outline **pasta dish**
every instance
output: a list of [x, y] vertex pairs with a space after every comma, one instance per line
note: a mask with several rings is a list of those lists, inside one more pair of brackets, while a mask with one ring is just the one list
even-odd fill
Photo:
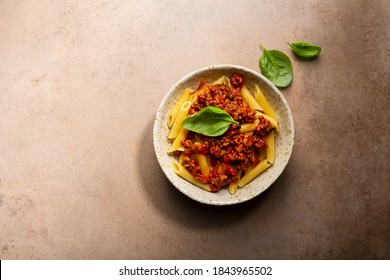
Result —
[[[168, 137], [172, 142], [168, 153], [178, 158], [172, 165], [174, 172], [183, 178], [197, 186], [211, 192], [217, 192], [227, 185], [231, 194], [237, 193], [238, 188], [243, 187], [268, 168], [274, 163], [275, 156], [274, 147], [274, 138], [279, 129], [277, 122], [278, 117], [258, 85], [246, 86], [243, 76], [239, 74], [233, 74], [230, 78], [223, 76], [210, 84], [200, 81], [198, 87], [194, 90], [188, 88], [184, 90], [182, 94], [169, 113], [168, 118], [168, 125], [170, 129]], [[198, 114], [197, 123], [191, 126], [199, 128], [204, 131], [226, 127], [226, 131], [221, 134], [210, 136], [203, 132], [199, 133], [196, 129], [185, 128], [183, 121]], [[207, 117], [201, 115], [205, 109], [210, 109]], [[222, 109], [225, 115], [215, 115]], [[253, 87], [253, 93], [248, 89]], [[227, 117], [230, 122], [226, 124]]]

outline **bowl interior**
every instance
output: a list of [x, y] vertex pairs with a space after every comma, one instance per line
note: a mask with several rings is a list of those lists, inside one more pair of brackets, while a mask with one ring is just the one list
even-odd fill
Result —
[[[202, 203], [217, 205], [225, 205], [234, 204], [246, 201], [258, 195], [268, 188], [279, 176], [286, 166], [291, 155], [294, 142], [294, 126], [291, 111], [285, 99], [278, 89], [268, 80], [260, 74], [252, 70], [240, 66], [230, 65], [217, 65], [199, 69], [185, 76], [171, 88], [164, 98], [159, 107], [157, 112], [153, 129], [153, 141], [156, 155], [159, 163], [163, 171], [172, 184], [179, 190], [189, 197]], [[253, 92], [253, 85], [256, 84], [260, 87], [270, 104], [278, 115], [278, 123], [280, 131], [276, 134], [275, 141], [275, 161], [273, 165], [244, 187], [237, 190], [236, 194], [231, 195], [226, 187], [215, 193], [211, 193], [197, 187], [178, 176], [171, 168], [172, 162], [176, 161], [176, 158], [167, 154], [171, 144], [167, 137], [169, 130], [167, 123], [168, 113], [178, 99], [181, 95], [184, 89], [189, 87], [196, 89], [200, 81], [204, 80], [208, 83], [213, 81], [224, 75], [230, 78], [233, 73], [240, 73], [244, 78], [245, 85]]]

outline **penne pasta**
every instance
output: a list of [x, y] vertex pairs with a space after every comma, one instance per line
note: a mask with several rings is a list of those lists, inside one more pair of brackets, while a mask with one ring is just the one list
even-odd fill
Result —
[[278, 116], [277, 115], [270, 105], [268, 101], [261, 90], [258, 85], [255, 85], [254, 96], [255, 99], [260, 105], [263, 109], [263, 112], [267, 115], [271, 117], [277, 121], [278, 120]]
[[230, 82], [229, 78], [225, 76], [221, 76], [221, 77], [210, 84], [215, 85], [226, 85], [230, 86]]
[[179, 160], [178, 159], [179, 164], [181, 164], [182, 166], [183, 162], [183, 158], [185, 154], [184, 153], [180, 153]]
[[265, 140], [267, 144], [266, 153], [266, 158], [272, 165], [274, 162], [275, 155], [274, 138], [274, 132], [273, 130], [270, 134], [265, 137]]
[[262, 161], [267, 158], [266, 151], [267, 150], [262, 149], [259, 154], [259, 160]]
[[206, 155], [201, 154], [197, 153], [196, 155], [200, 168], [201, 173], [205, 176], [209, 176], [210, 171]]
[[168, 137], [170, 139], [175, 139], [178, 134], [181, 127], [181, 124], [188, 114], [188, 112], [191, 106], [191, 102], [190, 101], [186, 101], [180, 107], [176, 117], [169, 134]]
[[178, 175], [184, 179], [197, 186], [207, 191], [211, 191], [210, 187], [208, 185], [201, 182], [194, 178], [194, 176], [185, 169], [184, 166], [183, 166], [177, 162], [173, 162], [172, 165], [173, 171]]
[[254, 123], [247, 123], [240, 125], [240, 132], [242, 133], [253, 132], [255, 130], [259, 123], [259, 122], [258, 118]]
[[256, 100], [254, 97], [246, 87], [247, 86], [243, 86], [241, 91], [242, 97], [248, 104], [252, 109], [259, 111], [263, 111], [263, 109], [260, 105]]
[[193, 104], [197, 101], [198, 95], [200, 93], [196, 92], [192, 94], [191, 93], [189, 100], [191, 103], [192, 104]]
[[242, 171], [239, 171], [237, 175], [237, 180], [234, 181], [229, 184], [229, 190], [230, 194], [234, 195], [237, 191], [238, 187], [238, 182], [241, 176]]
[[261, 116], [268, 120], [271, 124], [276, 130], [277, 131], [279, 131], [279, 127], [277, 121], [273, 118], [261, 112], [257, 112], [257, 115], [260, 116]]
[[252, 165], [249, 165], [245, 170], [245, 174], [249, 173], [253, 168]]
[[181, 141], [185, 139], [187, 137], [188, 131], [188, 130], [182, 127], [181, 127], [177, 136], [174, 140], [168, 152], [169, 153], [171, 153], [175, 151], [184, 151], [184, 149], [182, 146]]
[[190, 88], [186, 88], [181, 96], [169, 113], [168, 116], [168, 127], [171, 128], [183, 103], [189, 100], [191, 92], [191, 90]]
[[251, 181], [261, 173], [271, 166], [271, 162], [270, 164], [266, 158], [265, 160], [261, 161], [258, 165], [249, 171], [244, 173], [246, 174], [239, 180], [238, 185], [241, 189], [243, 187]]

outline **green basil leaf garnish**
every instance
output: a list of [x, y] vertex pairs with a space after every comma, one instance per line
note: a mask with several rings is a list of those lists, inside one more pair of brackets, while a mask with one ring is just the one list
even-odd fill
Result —
[[289, 44], [293, 52], [298, 56], [306, 58], [313, 58], [317, 56], [321, 51], [321, 47], [319, 46], [314, 45], [310, 43], [302, 42], [297, 42]]
[[262, 46], [263, 53], [259, 61], [259, 66], [262, 74], [267, 78], [274, 84], [279, 87], [288, 87], [292, 80], [293, 75], [293, 71], [291, 61], [289, 57], [281, 51], [275, 50], [268, 50]]
[[193, 115], [189, 116], [183, 121], [181, 125], [188, 130], [208, 136], [213, 136], [211, 137], [219, 136], [226, 132], [232, 123], [238, 124], [228, 113], [221, 109], [213, 106], [209, 106]]

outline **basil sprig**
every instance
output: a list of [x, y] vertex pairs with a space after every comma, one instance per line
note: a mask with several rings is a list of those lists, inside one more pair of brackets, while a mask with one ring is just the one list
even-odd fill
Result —
[[213, 106], [209, 106], [193, 115], [189, 116], [183, 121], [181, 125], [188, 130], [208, 136], [213, 136], [211, 137], [219, 136], [226, 132], [232, 123], [238, 124], [228, 113], [221, 109]]
[[293, 43], [288, 43], [295, 55], [306, 58], [313, 58], [317, 56], [321, 51], [321, 47], [319, 46], [314, 45], [310, 43], [304, 42], [297, 42]]
[[263, 53], [259, 61], [259, 66], [263, 75], [267, 78], [274, 84], [279, 87], [288, 87], [292, 81], [293, 73], [292, 64], [290, 59], [287, 55], [280, 51], [276, 50], [268, 50], [261, 45], [260, 45], [263, 51]]

